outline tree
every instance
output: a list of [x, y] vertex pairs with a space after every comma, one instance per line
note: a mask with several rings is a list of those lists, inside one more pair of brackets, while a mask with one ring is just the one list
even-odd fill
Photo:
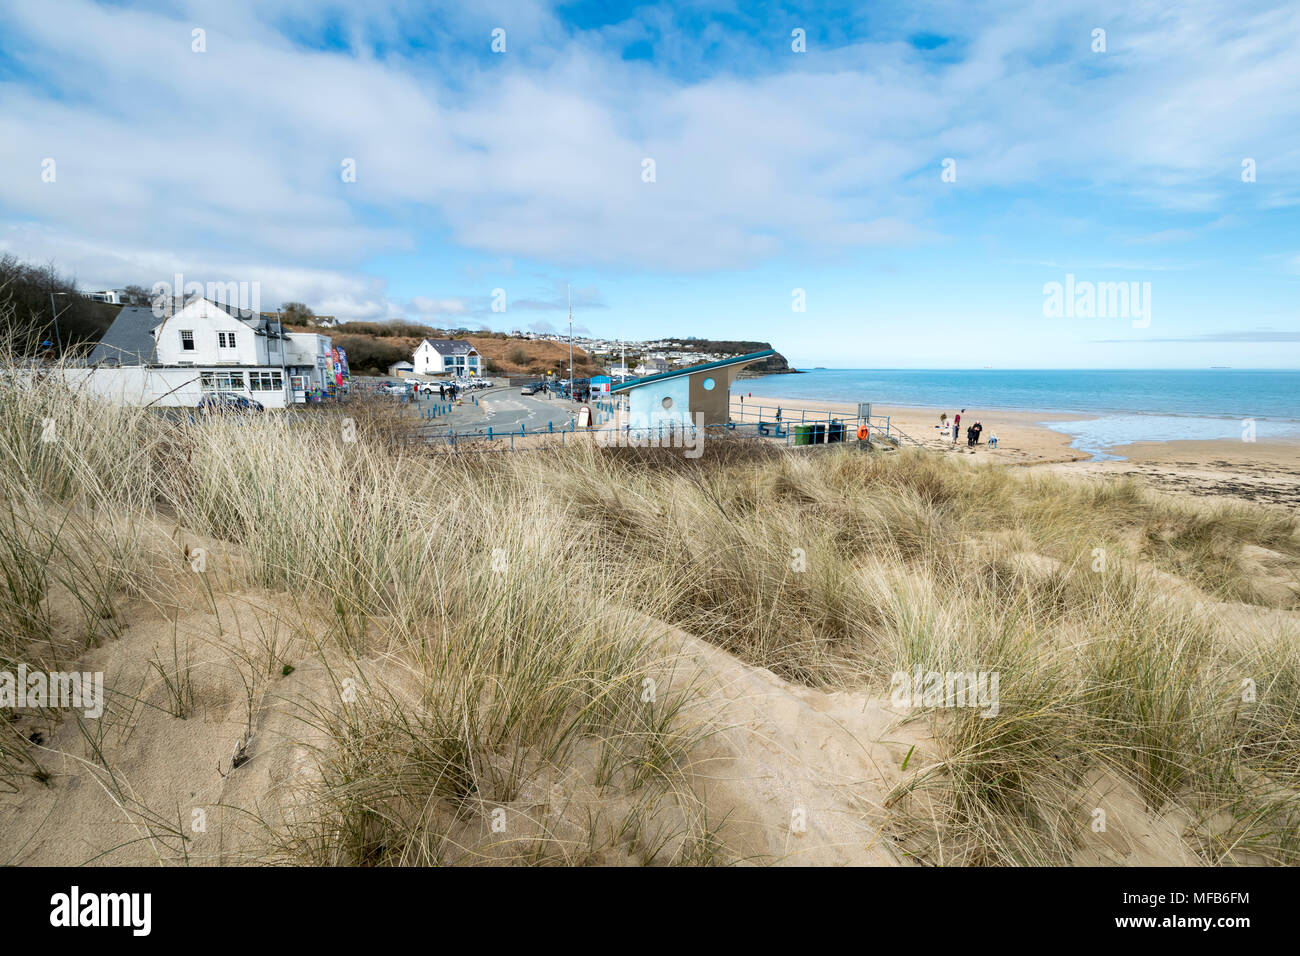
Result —
[[[4, 330], [13, 347], [24, 354], [46, 351], [42, 342], [58, 340], [66, 353], [99, 340], [119, 310], [119, 306], [90, 301], [78, 294], [74, 277], [63, 276], [51, 261], [40, 267], [26, 262], [10, 254], [0, 255], [0, 306], [10, 307], [12, 327]], [[58, 313], [58, 334], [54, 332], [53, 309]]]
[[122, 291], [122, 304], [126, 306], [150, 306], [152, 301], [152, 296], [150, 292], [144, 288], [138, 285], [127, 285]]
[[315, 314], [312, 309], [300, 302], [286, 302], [281, 305], [281, 318], [284, 323], [289, 325], [310, 326], [315, 326]]

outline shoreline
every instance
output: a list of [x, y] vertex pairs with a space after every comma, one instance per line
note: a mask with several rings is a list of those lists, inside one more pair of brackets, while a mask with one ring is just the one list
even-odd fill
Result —
[[[1137, 477], [1162, 490], [1201, 497], [1216, 497], [1293, 508], [1300, 506], [1300, 436], [1268, 438], [1246, 443], [1239, 438], [1187, 439], [1118, 443], [1100, 448], [1105, 458], [1072, 446], [1075, 436], [1049, 428], [1043, 423], [1096, 420], [1100, 415], [968, 407], [962, 418], [963, 439], [956, 444], [939, 438], [938, 417], [944, 409], [872, 403], [872, 417], [889, 417], [892, 430], [900, 431], [913, 445], [963, 456], [972, 463], [994, 463], [1030, 467], [1094, 477], [1117, 475]], [[740, 400], [740, 390], [732, 395], [731, 411], [734, 421], [756, 421], [761, 406], [764, 420], [771, 420], [779, 406], [786, 422], [797, 422], [802, 411], [857, 417], [857, 403], [755, 396]], [[965, 425], [978, 421], [985, 425], [980, 444], [972, 450], [965, 445]], [[997, 433], [998, 447], [989, 449], [986, 439]]]
[[[872, 418], [889, 417], [891, 429], [901, 432], [911, 443], [935, 450], [946, 450], [982, 459], [1022, 465], [1073, 462], [1091, 459], [1092, 454], [1070, 446], [1072, 436], [1043, 427], [1040, 422], [1078, 420], [1077, 416], [1064, 413], [1039, 413], [1020, 410], [1012, 411], [970, 407], [962, 415], [962, 437], [957, 443], [940, 437], [938, 419], [944, 409], [872, 403]], [[734, 421], [757, 421], [761, 407], [764, 421], [774, 418], [776, 408], [781, 407], [785, 421], [797, 422], [801, 411], [857, 417], [857, 403], [755, 396], [742, 398], [734, 391], [731, 400], [731, 414]], [[980, 444], [973, 449], [967, 447], [964, 436], [965, 426], [978, 421], [985, 425]], [[990, 449], [987, 443], [992, 433], [998, 436], [998, 447]]]

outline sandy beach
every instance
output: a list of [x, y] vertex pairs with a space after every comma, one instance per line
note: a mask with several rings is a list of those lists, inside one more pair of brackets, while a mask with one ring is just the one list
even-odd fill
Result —
[[[939, 438], [939, 409], [873, 404], [872, 416], [889, 416], [891, 432], [901, 432], [906, 443], [967, 456], [973, 461], [994, 462], [1088, 475], [1134, 475], [1163, 490], [1203, 497], [1229, 498], [1290, 507], [1300, 504], [1300, 440], [1274, 440], [1249, 443], [1236, 440], [1142, 442], [1111, 446], [1106, 451], [1124, 460], [1095, 460], [1086, 452], [1070, 447], [1071, 436], [1043, 426], [1044, 422], [1080, 420], [1078, 414], [968, 407], [962, 418], [963, 439], [957, 443]], [[772, 419], [778, 406], [785, 421], [797, 421], [802, 413], [857, 415], [857, 404], [755, 396], [743, 398], [739, 384], [731, 406], [734, 420], [751, 421]], [[979, 421], [984, 427], [981, 444], [974, 450], [965, 447], [965, 425]], [[998, 437], [997, 448], [989, 448], [986, 440], [995, 433]]]
[[[873, 404], [872, 418], [888, 417], [891, 433], [902, 433], [904, 443], [968, 455], [977, 460], [991, 460], [1018, 465], [1072, 462], [1091, 458], [1087, 453], [1070, 447], [1070, 437], [1042, 426], [1043, 421], [1078, 419], [1076, 415], [997, 410], [969, 407], [962, 415], [962, 439], [957, 443], [940, 438], [939, 409]], [[822, 415], [827, 413], [857, 416], [857, 404], [753, 396], [742, 399], [739, 384], [732, 398], [731, 411], [735, 421], [772, 420], [779, 406], [785, 421], [798, 421], [802, 413]], [[984, 426], [980, 445], [973, 449], [967, 448], [964, 437], [965, 427], [978, 421]], [[995, 433], [998, 438], [997, 448], [989, 448], [986, 441]]]

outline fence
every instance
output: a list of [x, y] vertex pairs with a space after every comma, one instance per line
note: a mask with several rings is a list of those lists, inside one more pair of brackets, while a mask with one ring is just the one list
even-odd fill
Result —
[[731, 422], [701, 429], [694, 425], [665, 424], [635, 427], [617, 424], [616, 412], [593, 409], [593, 427], [579, 429], [573, 420], [557, 427], [552, 421], [546, 427], [529, 430], [523, 425], [506, 428], [487, 426], [471, 431], [448, 431], [428, 435], [426, 440], [445, 443], [454, 447], [475, 442], [500, 443], [513, 452], [518, 439], [523, 447], [535, 447], [545, 442], [527, 440], [559, 437], [559, 445], [564, 446], [571, 436], [591, 439], [604, 446], [661, 447], [696, 448], [707, 435], [760, 439], [789, 446], [807, 446], [854, 442], [861, 444], [857, 436], [858, 425], [867, 424], [871, 432], [892, 441], [888, 418], [874, 418], [876, 425], [854, 418], [827, 416], [816, 418], [805, 415], [798, 421], [779, 421]]
[[779, 406], [756, 405], [733, 399], [730, 411], [732, 418], [741, 422], [746, 422], [752, 417], [755, 421], [762, 422], [778, 423], [782, 425], [827, 423], [833, 421], [855, 421], [864, 423], [874, 431], [883, 430], [886, 437], [892, 437], [894, 431], [890, 416], [872, 416], [868, 419], [861, 419], [853, 415], [837, 415], [827, 412], [809, 411], [805, 409], [786, 410]]

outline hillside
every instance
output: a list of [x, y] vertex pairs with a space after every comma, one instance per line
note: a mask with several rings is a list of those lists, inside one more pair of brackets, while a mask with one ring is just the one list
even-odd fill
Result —
[[[742, 355], [774, 348], [770, 342], [746, 340], [719, 340], [691, 337], [671, 337], [671, 341], [680, 343], [683, 350], [717, 354]], [[762, 362], [749, 366], [741, 373], [741, 377], [755, 377], [763, 375], [784, 373], [798, 371], [791, 368], [784, 356], [778, 352]]]
[[[551, 341], [540, 341], [512, 338], [501, 333], [486, 332], [467, 335], [453, 335], [443, 330], [408, 322], [396, 321], [385, 323], [352, 322], [330, 329], [286, 325], [286, 330], [298, 332], [324, 332], [330, 335], [334, 345], [346, 350], [352, 372], [363, 374], [385, 374], [389, 366], [400, 361], [410, 361], [416, 348], [424, 338], [465, 338], [485, 357], [487, 371], [500, 375], [541, 375], [551, 370], [562, 377], [568, 373], [569, 351], [567, 345]], [[574, 371], [578, 377], [588, 376], [599, 371], [586, 352], [575, 346], [573, 350]]]

